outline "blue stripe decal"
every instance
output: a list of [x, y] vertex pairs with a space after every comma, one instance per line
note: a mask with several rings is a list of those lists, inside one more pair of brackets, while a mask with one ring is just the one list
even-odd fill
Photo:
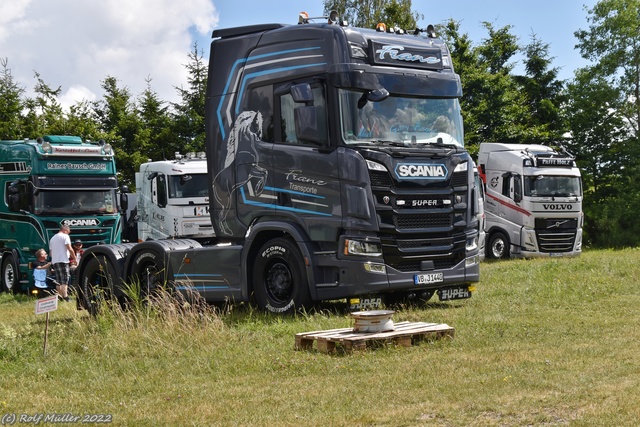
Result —
[[276, 192], [289, 193], [299, 195], [297, 196], [316, 198], [321, 199], [325, 199], [325, 197], [323, 196], [315, 195], [287, 189], [279, 189], [274, 187], [266, 186], [265, 185], [264, 189]]
[[195, 285], [193, 286], [176, 286], [175, 289], [179, 291], [187, 291], [200, 290], [204, 291], [208, 290], [225, 289], [229, 289], [229, 286], [217, 286], [209, 285], [203, 286], [199, 285]]
[[175, 277], [200, 277], [222, 277], [222, 275], [220, 274], [192, 274], [178, 273], [173, 276]]
[[[323, 216], [327, 216], [329, 217], [334, 216], [331, 214], [290, 207], [248, 200], [245, 196], [244, 187], [241, 187], [240, 190], [242, 197], [243, 203], [248, 205], [257, 206], [276, 209], [287, 211]], [[285, 192], [280, 189], [275, 189], [272, 191], [279, 192]], [[302, 193], [297, 193], [302, 195], [306, 195], [308, 194]]]
[[219, 106], [217, 110], [217, 115], [222, 136], [223, 142], [226, 138], [226, 136], [222, 119], [221, 114], [222, 106], [224, 102], [225, 96], [228, 90], [234, 75], [234, 71], [239, 64], [243, 64], [247, 62], [269, 57], [285, 54], [298, 52], [312, 50], [320, 49], [320, 47], [310, 47], [308, 48], [304, 48], [294, 49], [263, 54], [250, 58], [242, 58], [237, 60], [232, 67], [227, 80]]

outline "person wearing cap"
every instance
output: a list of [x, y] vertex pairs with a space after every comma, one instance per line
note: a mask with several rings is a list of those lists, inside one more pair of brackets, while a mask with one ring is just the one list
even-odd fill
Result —
[[79, 263], [80, 259], [84, 252], [85, 251], [81, 248], [83, 247], [83, 242], [79, 239], [75, 239], [72, 244], [73, 250], [75, 254], [75, 260], [70, 260], [70, 262], [71, 268], [75, 269]]
[[70, 276], [70, 260], [76, 261], [75, 252], [72, 247], [69, 235], [71, 231], [69, 225], [63, 224], [60, 228], [59, 232], [52, 237], [49, 242], [49, 247], [51, 254], [51, 260], [56, 278], [56, 289], [60, 298], [67, 302], [70, 301], [68, 293], [68, 287]]

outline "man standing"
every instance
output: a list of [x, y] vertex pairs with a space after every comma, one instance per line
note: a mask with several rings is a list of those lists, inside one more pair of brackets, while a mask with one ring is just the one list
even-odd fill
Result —
[[71, 245], [71, 241], [69, 236], [70, 232], [70, 227], [65, 224], [60, 227], [59, 232], [51, 238], [49, 245], [51, 256], [51, 260], [55, 272], [56, 280], [56, 288], [60, 298], [68, 302], [70, 299], [68, 295], [68, 286], [70, 275], [70, 270], [69, 266], [70, 260], [76, 261], [76, 255]]

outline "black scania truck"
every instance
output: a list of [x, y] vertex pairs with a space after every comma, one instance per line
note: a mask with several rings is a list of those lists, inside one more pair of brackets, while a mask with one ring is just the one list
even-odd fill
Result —
[[208, 164], [210, 213], [216, 236], [213, 246], [186, 239], [149, 241], [135, 244], [101, 245], [88, 249], [79, 268], [85, 306], [93, 310], [98, 287], [120, 297], [122, 285], [139, 282], [144, 292], [162, 285], [183, 293], [197, 293], [209, 301], [255, 301], [261, 309], [284, 314], [310, 305], [313, 301], [353, 298], [374, 302], [402, 298], [428, 299], [436, 292], [441, 300], [469, 298], [479, 277], [478, 226], [474, 209], [473, 162], [464, 145], [459, 99], [462, 94], [460, 77], [454, 72], [448, 47], [434, 35], [433, 27], [409, 32], [380, 26], [377, 30], [351, 27], [333, 17], [310, 19], [301, 13], [298, 25], [266, 24], [214, 30], [211, 46], [206, 105], [206, 145]]

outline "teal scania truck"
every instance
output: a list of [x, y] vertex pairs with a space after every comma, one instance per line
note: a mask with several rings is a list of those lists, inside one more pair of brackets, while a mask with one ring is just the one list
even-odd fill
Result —
[[59, 231], [61, 224], [68, 224], [71, 228], [71, 240], [80, 239], [86, 248], [101, 243], [120, 243], [122, 229], [115, 161], [112, 146], [103, 142], [86, 142], [76, 136], [45, 136], [36, 140], [0, 140], [0, 258], [1, 286], [4, 291], [13, 292], [26, 291], [37, 294], [39, 289], [35, 287], [31, 272], [36, 250], [42, 248], [48, 250], [49, 239]]

